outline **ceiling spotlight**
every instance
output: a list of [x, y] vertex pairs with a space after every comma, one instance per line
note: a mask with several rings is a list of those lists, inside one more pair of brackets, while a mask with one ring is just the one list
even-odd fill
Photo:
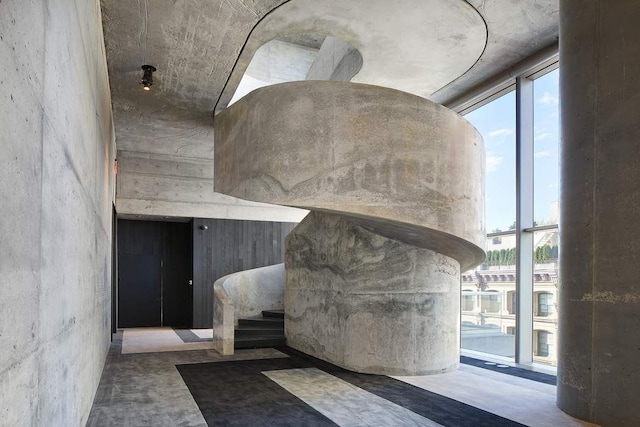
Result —
[[156, 70], [155, 66], [149, 65], [144, 65], [141, 67], [144, 72], [141, 82], [142, 85], [144, 90], [150, 90], [150, 86], [153, 85], [153, 79], [152, 75]]

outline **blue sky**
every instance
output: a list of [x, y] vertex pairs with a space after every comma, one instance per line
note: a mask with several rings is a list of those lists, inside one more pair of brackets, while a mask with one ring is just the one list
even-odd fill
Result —
[[[465, 116], [478, 130], [484, 138], [486, 153], [486, 227], [488, 233], [496, 229], [506, 230], [515, 220], [515, 93], [513, 91]], [[559, 181], [558, 164], [559, 120], [558, 105], [559, 101], [558, 80], [558, 69], [535, 80], [534, 87], [534, 127], [535, 131], [534, 144], [535, 163], [534, 168], [534, 219], [540, 223], [548, 222], [552, 216], [551, 203], [558, 200], [558, 185]]]

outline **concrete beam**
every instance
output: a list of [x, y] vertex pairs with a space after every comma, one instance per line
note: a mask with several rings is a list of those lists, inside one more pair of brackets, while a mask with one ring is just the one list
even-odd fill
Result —
[[213, 161], [209, 159], [173, 156], [123, 151], [118, 151], [118, 166], [116, 206], [118, 214], [130, 217], [141, 216], [214, 218], [290, 222], [299, 222], [308, 212], [304, 210], [247, 201], [214, 192], [213, 187]]
[[321, 80], [350, 81], [361, 69], [363, 62], [362, 56], [357, 49], [339, 38], [328, 36], [324, 41], [314, 61], [311, 65], [306, 76], [306, 80]]

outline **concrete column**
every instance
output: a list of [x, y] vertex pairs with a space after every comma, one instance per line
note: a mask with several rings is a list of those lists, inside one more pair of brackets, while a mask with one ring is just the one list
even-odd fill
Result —
[[558, 407], [571, 415], [606, 426], [640, 425], [640, 293], [638, 261], [640, 256], [640, 58], [640, 3], [636, 0], [560, 0], [560, 83], [562, 102], [562, 174], [560, 235], [562, 244], [559, 333]]
[[359, 225], [350, 217], [313, 211], [286, 237], [285, 336], [290, 347], [350, 370], [363, 373], [393, 375], [423, 375], [448, 372], [457, 369], [459, 364], [460, 314], [460, 265], [456, 260], [428, 249], [416, 247], [378, 234]]

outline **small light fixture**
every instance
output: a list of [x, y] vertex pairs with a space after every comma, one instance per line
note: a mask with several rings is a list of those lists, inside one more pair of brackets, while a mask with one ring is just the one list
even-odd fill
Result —
[[155, 66], [149, 65], [144, 65], [141, 67], [143, 71], [144, 70], [143, 76], [141, 82], [142, 85], [144, 90], [150, 90], [150, 86], [153, 85], [153, 79], [152, 75], [156, 70]]

